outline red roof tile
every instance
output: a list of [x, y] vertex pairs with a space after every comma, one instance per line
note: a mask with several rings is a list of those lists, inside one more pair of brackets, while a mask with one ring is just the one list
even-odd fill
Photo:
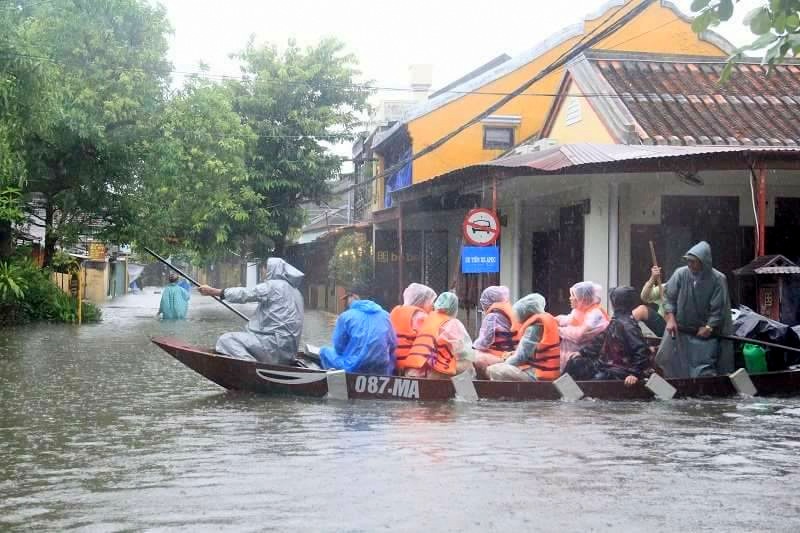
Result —
[[647, 144], [784, 145], [800, 144], [800, 69], [795, 65], [777, 65], [768, 77], [766, 67], [754, 64], [740, 64], [735, 67], [729, 83], [721, 86], [717, 83], [725, 63], [714, 58], [649, 56], [645, 54], [614, 54], [604, 52], [587, 58], [617, 94], [641, 128], [640, 137], [643, 143]]

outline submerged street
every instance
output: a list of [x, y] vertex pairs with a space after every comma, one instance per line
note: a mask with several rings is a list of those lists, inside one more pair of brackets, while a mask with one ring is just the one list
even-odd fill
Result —
[[[194, 293], [187, 322], [162, 323], [154, 319], [159, 297], [149, 287], [146, 294], [129, 294], [105, 307], [103, 323], [88, 326], [40, 325], [1, 330], [0, 345], [0, 529], [114, 531], [151, 529], [264, 531], [482, 530], [486, 531], [579, 529], [594, 531], [650, 530], [796, 531], [800, 525], [798, 454], [800, 450], [800, 402], [796, 400], [673, 401], [669, 403], [547, 402], [532, 403], [418, 404], [395, 402], [337, 402], [246, 396], [227, 393], [172, 359], [149, 342], [149, 336], [171, 334], [201, 345], [211, 345], [220, 333], [241, 327], [241, 321], [221, 306]], [[305, 328], [306, 341], [321, 344], [329, 338], [333, 316], [310, 311]]]

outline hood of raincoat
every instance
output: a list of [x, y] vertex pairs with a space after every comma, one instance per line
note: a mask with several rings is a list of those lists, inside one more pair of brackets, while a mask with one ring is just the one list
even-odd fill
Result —
[[701, 261], [703, 268], [703, 272], [709, 272], [713, 267], [711, 248], [709, 244], [705, 241], [701, 241], [687, 251], [684, 257], [686, 260], [690, 255]]
[[383, 309], [376, 303], [370, 300], [357, 300], [350, 304], [349, 309], [357, 310], [369, 314], [375, 314], [383, 311]]
[[513, 304], [513, 309], [517, 316], [519, 322], [524, 322], [533, 315], [542, 313], [545, 309], [546, 303], [545, 297], [537, 293], [532, 293], [521, 298]]
[[614, 308], [615, 315], [620, 314], [626, 315], [631, 313], [638, 303], [639, 295], [635, 288], [628, 286], [623, 286], [612, 289], [610, 293], [610, 300]]
[[509, 302], [510, 298], [510, 292], [507, 286], [489, 286], [482, 293], [479, 302], [481, 307], [484, 312], [489, 309], [490, 306], [496, 303], [505, 302]]
[[451, 292], [442, 292], [437, 298], [434, 303], [434, 309], [439, 310], [445, 313], [449, 316], [455, 316], [458, 311], [458, 307], [459, 301], [457, 295]]
[[577, 299], [581, 309], [589, 307], [600, 302], [601, 300], [602, 288], [600, 285], [590, 281], [585, 281], [574, 284], [570, 289]]
[[266, 273], [266, 280], [282, 280], [287, 282], [295, 288], [299, 287], [305, 275], [300, 271], [280, 258], [269, 258], [267, 262]]
[[424, 307], [428, 304], [432, 304], [436, 297], [436, 293], [429, 287], [425, 285], [417, 283], [412, 283], [403, 291], [403, 304], [409, 306]]

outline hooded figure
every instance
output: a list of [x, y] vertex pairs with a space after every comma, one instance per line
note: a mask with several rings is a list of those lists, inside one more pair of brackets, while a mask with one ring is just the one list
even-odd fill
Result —
[[606, 311], [600, 306], [602, 288], [599, 284], [589, 281], [584, 281], [575, 284], [570, 289], [570, 303], [573, 310], [567, 315], [559, 315], [556, 319], [559, 325], [559, 331], [561, 338], [561, 371], [565, 369], [567, 362], [593, 339], [604, 331], [610, 321]]
[[545, 312], [546, 300], [541, 294], [533, 293], [520, 299], [512, 306], [520, 327], [520, 341], [514, 353], [503, 362], [488, 366], [487, 373], [492, 381], [519, 381], [556, 380], [560, 375], [560, 354], [558, 324], [553, 316]]
[[430, 311], [432, 305], [437, 296], [435, 291], [429, 287], [425, 285], [417, 283], [411, 283], [403, 292], [403, 305], [419, 307], [427, 312]]
[[[656, 361], [667, 377], [680, 378], [727, 374], [734, 371], [733, 347], [730, 341], [720, 340], [712, 335], [730, 335], [732, 331], [731, 305], [725, 275], [713, 268], [711, 249], [707, 242], [702, 241], [690, 249], [684, 257], [690, 265], [678, 268], [666, 284], [664, 309], [667, 321], [667, 328], [657, 354]], [[679, 331], [670, 331], [672, 325], [676, 326]]]
[[304, 311], [302, 295], [298, 289], [303, 279], [304, 274], [280, 258], [271, 258], [267, 260], [266, 273], [266, 280], [252, 288], [239, 287], [227, 288], [221, 291], [220, 297], [231, 303], [259, 302], [256, 310], [244, 331], [223, 334], [216, 343], [216, 350], [221, 353], [241, 358], [253, 358], [264, 363], [287, 365], [292, 364], [298, 352], [302, 330]]
[[179, 276], [174, 272], [170, 271], [168, 276], [169, 284], [162, 291], [159, 309], [157, 315], [166, 320], [180, 320], [185, 319], [188, 309], [189, 293], [179, 285]]
[[323, 369], [340, 369], [349, 372], [382, 375], [392, 375], [395, 368], [395, 353], [397, 338], [390, 321], [388, 313], [373, 301], [359, 299], [365, 292], [363, 288], [359, 291], [351, 290], [348, 309], [337, 318], [332, 340], [333, 346], [325, 346], [319, 351]]
[[473, 344], [474, 349], [479, 352], [476, 357], [475, 367], [480, 377], [488, 377], [487, 368], [492, 365], [502, 362], [516, 349], [515, 332], [516, 322], [510, 302], [510, 292], [507, 286], [491, 286], [484, 289], [478, 301], [484, 314], [478, 335]]
[[633, 287], [625, 286], [613, 289], [610, 293], [610, 300], [614, 308], [614, 316], [605, 331], [580, 350], [580, 356], [570, 360], [565, 370], [575, 379], [625, 380], [626, 385], [633, 386], [641, 379], [652, 373], [651, 352], [645, 341], [641, 330], [632, 313], [639, 302], [639, 295]]
[[[457, 317], [459, 302], [457, 295], [451, 292], [442, 292], [433, 303], [433, 310], [424, 321], [410, 353], [412, 357], [419, 356], [414, 365], [405, 371], [406, 376], [438, 379], [447, 378], [471, 368], [475, 357], [471, 339], [464, 325]], [[417, 366], [424, 359], [428, 359], [421, 366]]]

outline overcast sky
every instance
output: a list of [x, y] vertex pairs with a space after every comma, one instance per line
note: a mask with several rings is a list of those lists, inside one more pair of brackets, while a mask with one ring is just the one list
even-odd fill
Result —
[[[433, 64], [433, 87], [439, 88], [502, 53], [513, 56], [529, 48], [564, 26], [578, 22], [604, 5], [606, 0], [518, 0], [502, 2], [482, 2], [458, 0], [405, 0], [399, 3], [376, 0], [160, 0], [167, 9], [174, 31], [171, 43], [171, 58], [176, 71], [196, 71], [201, 60], [209, 65], [211, 72], [236, 75], [239, 68], [227, 55], [242, 49], [251, 33], [260, 42], [284, 44], [292, 37], [302, 45], [312, 45], [325, 36], [337, 36], [359, 58], [364, 80], [373, 80], [376, 85], [388, 87], [408, 86], [408, 65], [416, 63]], [[739, 20], [728, 24], [719, 31], [736, 44], [743, 44], [749, 35]], [[744, 0], [737, 5], [737, 19], [741, 18], [758, 0]], [[692, 0], [677, 0], [685, 11]]]

